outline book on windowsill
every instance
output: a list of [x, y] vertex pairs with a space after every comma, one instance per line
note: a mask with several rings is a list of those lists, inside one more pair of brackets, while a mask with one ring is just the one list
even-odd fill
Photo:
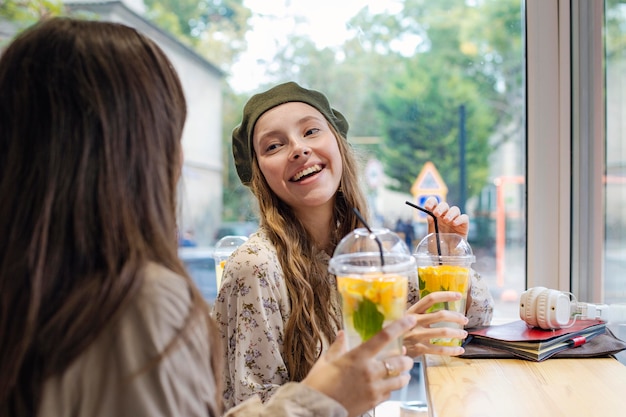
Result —
[[606, 333], [606, 323], [599, 320], [576, 320], [572, 327], [553, 330], [546, 330], [530, 327], [525, 321], [520, 320], [500, 325], [494, 325], [470, 331], [465, 344], [476, 344], [507, 351], [519, 357], [533, 361], [542, 361], [562, 351], [580, 346], [597, 336]]

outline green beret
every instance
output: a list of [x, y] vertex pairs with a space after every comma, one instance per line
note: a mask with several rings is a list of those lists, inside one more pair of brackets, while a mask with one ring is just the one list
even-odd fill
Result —
[[306, 89], [293, 82], [288, 82], [276, 86], [262, 93], [257, 94], [251, 97], [244, 107], [242, 122], [232, 132], [232, 147], [235, 166], [240, 179], [244, 185], [249, 186], [252, 178], [252, 169], [251, 169], [253, 150], [252, 138], [255, 125], [258, 119], [267, 111], [282, 104], [290, 102], [302, 102], [308, 104], [317, 109], [342, 136], [346, 139], [349, 126], [344, 116], [338, 111], [332, 108], [326, 96], [318, 91]]

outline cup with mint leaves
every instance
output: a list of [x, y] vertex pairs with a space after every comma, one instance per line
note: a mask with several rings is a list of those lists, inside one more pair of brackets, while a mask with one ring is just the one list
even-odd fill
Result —
[[[416, 267], [415, 260], [403, 240], [396, 233], [384, 228], [358, 228], [341, 240], [337, 247], [329, 264], [329, 271], [336, 275], [338, 289], [341, 295], [342, 301], [343, 327], [346, 333], [348, 346], [351, 349], [370, 338], [391, 322], [402, 317], [405, 313], [407, 305], [408, 279], [416, 279]], [[391, 343], [381, 354], [381, 357], [402, 354], [402, 342], [401, 338]]]

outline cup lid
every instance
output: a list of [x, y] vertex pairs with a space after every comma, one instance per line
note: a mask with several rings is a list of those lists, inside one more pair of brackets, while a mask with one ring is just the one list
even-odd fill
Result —
[[415, 249], [414, 256], [419, 264], [425, 262], [430, 262], [436, 259], [439, 263], [452, 264], [470, 264], [475, 262], [475, 256], [467, 240], [461, 235], [454, 233], [431, 233], [422, 239]]
[[214, 251], [214, 256], [228, 255], [234, 251], [238, 247], [249, 239], [245, 236], [229, 236], [231, 235], [222, 237], [216, 244]]
[[337, 246], [329, 263], [329, 272], [337, 275], [348, 272], [361, 273], [380, 271], [392, 273], [403, 271], [407, 269], [415, 268], [415, 262], [405, 242], [395, 233], [385, 228], [372, 228], [371, 232], [365, 228], [357, 228], [343, 238]]

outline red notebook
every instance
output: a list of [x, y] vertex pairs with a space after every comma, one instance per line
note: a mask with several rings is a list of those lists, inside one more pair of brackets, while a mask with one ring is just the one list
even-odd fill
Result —
[[546, 330], [530, 327], [522, 320], [500, 325], [495, 325], [475, 330], [470, 332], [466, 343], [483, 345], [498, 349], [502, 349], [529, 360], [541, 361], [561, 351], [583, 345], [597, 335], [605, 333], [606, 329], [606, 323], [599, 320], [577, 320], [572, 327], [555, 330]]

